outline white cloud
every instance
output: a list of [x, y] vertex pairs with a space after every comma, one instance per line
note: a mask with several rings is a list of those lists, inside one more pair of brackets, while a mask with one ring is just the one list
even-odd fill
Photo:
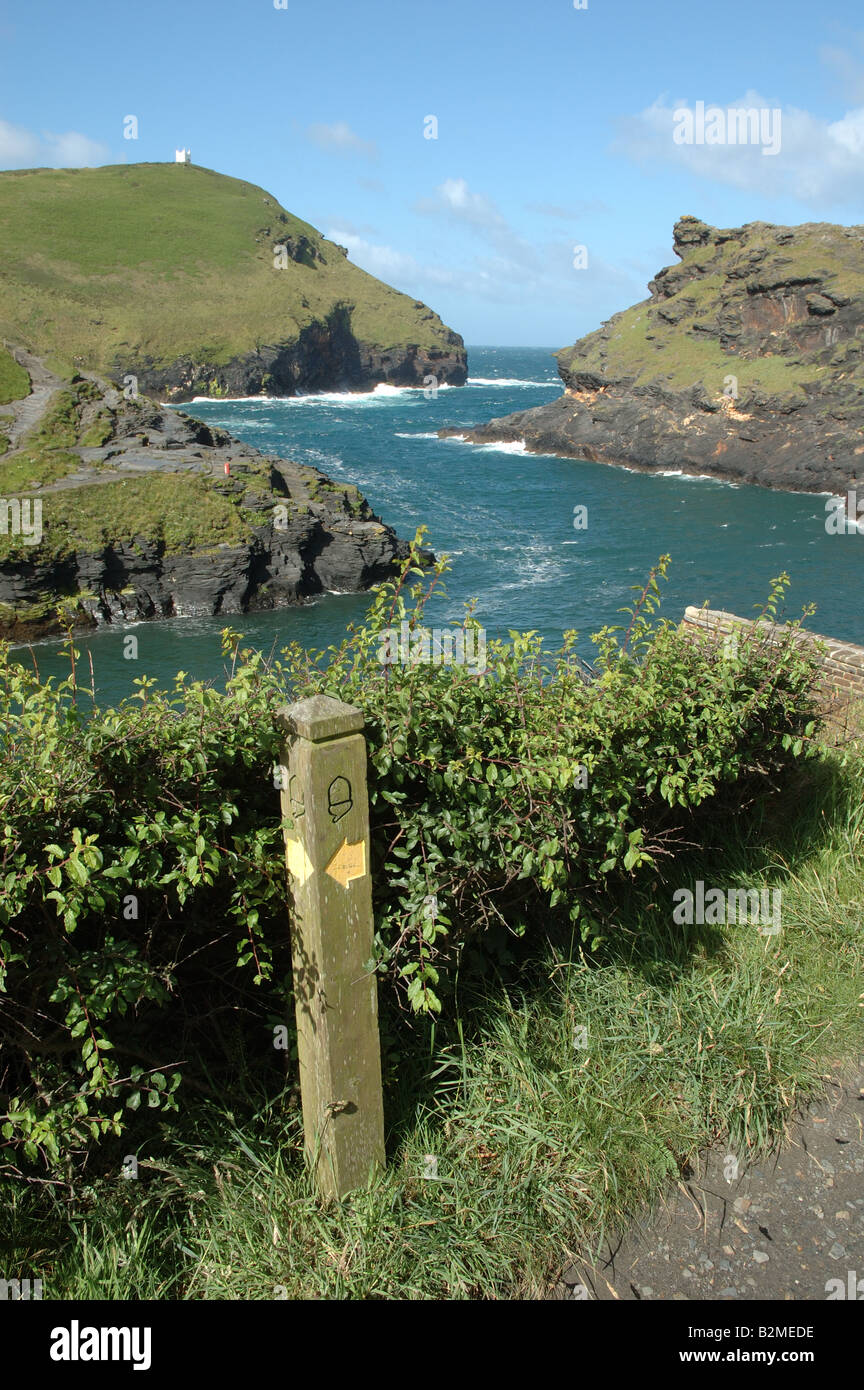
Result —
[[413, 285], [422, 280], [433, 284], [457, 287], [460, 283], [460, 273], [421, 262], [411, 254], [402, 252], [388, 245], [373, 242], [354, 232], [346, 230], [344, 224], [338, 224], [325, 232], [327, 238], [345, 246], [355, 264], [375, 276], [407, 293], [414, 293]]
[[[864, 151], [864, 108], [860, 108], [849, 113], [840, 120], [831, 124], [828, 128], [829, 135], [839, 149], [846, 149], [854, 158], [859, 159]], [[859, 183], [859, 196], [861, 191]]]
[[307, 128], [306, 136], [315, 145], [328, 152], [362, 156], [369, 159], [377, 158], [377, 148], [374, 142], [365, 141], [360, 137], [344, 122], [337, 122], [330, 124], [313, 124]]
[[506, 221], [491, 199], [483, 194], [471, 192], [465, 179], [449, 178], [439, 185], [432, 197], [421, 199], [415, 204], [415, 210], [427, 215], [443, 214], [454, 220], [488, 231], [498, 232], [508, 230]]
[[536, 276], [543, 272], [537, 246], [520, 235], [508, 222], [491, 198], [484, 194], [472, 191], [464, 178], [449, 178], [436, 188], [432, 196], [419, 199], [414, 205], [414, 210], [425, 216], [436, 216], [458, 225], [470, 228], [493, 247], [497, 255], [489, 271], [522, 279], [527, 271]]
[[49, 162], [60, 167], [91, 167], [105, 162], [109, 153], [108, 147], [87, 137], [80, 133], [71, 131], [60, 135], [47, 134], [45, 138], [51, 158]]
[[11, 125], [4, 121], [0, 121], [0, 163], [4, 168], [33, 166], [39, 162], [40, 143], [37, 137], [30, 132]]
[[706, 107], [719, 106], [724, 112], [732, 108], [781, 109], [779, 153], [765, 155], [760, 144], [677, 144], [673, 138], [676, 111], [683, 108], [695, 109], [696, 101], [679, 100], [669, 104], [663, 96], [637, 115], [621, 119], [612, 151], [639, 163], [668, 163], [715, 182], [776, 197], [792, 196], [809, 205], [823, 208], [827, 204], [861, 202], [863, 186], [861, 157], [864, 152], [864, 107], [851, 110], [839, 121], [832, 122], [795, 107], [776, 108], [776, 104], [751, 91], [725, 105], [703, 97]]
[[44, 131], [40, 135], [0, 120], [0, 166], [7, 169], [41, 167], [91, 167], [105, 162], [109, 153], [108, 147], [78, 132], [70, 131], [59, 135]]
[[[486, 246], [471, 268], [460, 273], [466, 291], [505, 303], [524, 303], [533, 298], [572, 299], [578, 304], [599, 302], [602, 292], [615, 294], [625, 290], [633, 297], [639, 297], [643, 287], [632, 276], [603, 261], [589, 245], [588, 252], [590, 270], [577, 271], [574, 266], [575, 242], [584, 238], [544, 241], [526, 238], [509, 223], [491, 198], [470, 188], [465, 179], [449, 178], [436, 188], [433, 196], [418, 200], [413, 209], [421, 214], [442, 217], [453, 223], [472, 229]], [[548, 216], [569, 216], [570, 210], [555, 206]]]
[[433, 303], [437, 293], [449, 292], [504, 304], [529, 304], [545, 297], [572, 301], [573, 305], [599, 311], [611, 295], [623, 305], [643, 296], [645, 281], [609, 265], [589, 251], [590, 271], [576, 271], [573, 266], [573, 246], [568, 242], [553, 242], [529, 248], [530, 255], [522, 258], [495, 253], [479, 257], [469, 266], [445, 268], [391, 247], [333, 228], [324, 235], [346, 246], [353, 262], [374, 276], [419, 299]]

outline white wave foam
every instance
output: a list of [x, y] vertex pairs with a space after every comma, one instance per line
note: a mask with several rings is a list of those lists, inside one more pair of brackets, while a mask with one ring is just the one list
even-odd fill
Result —
[[485, 443], [477, 447], [487, 451], [495, 451], [510, 454], [523, 454], [527, 452], [527, 447], [524, 439], [520, 440], [495, 442], [489, 443]]
[[524, 439], [511, 441], [495, 441], [479, 443], [475, 443], [462, 434], [445, 436], [444, 440], [467, 442], [473, 447], [481, 451], [500, 452], [516, 455], [528, 454], [533, 458], [555, 458], [559, 456], [534, 450], [529, 450]]
[[680, 469], [676, 470], [656, 470], [655, 476], [666, 477], [679, 477], [694, 481], [699, 480], [708, 480], [716, 482], [723, 480], [717, 478], [712, 475], [691, 474]]
[[384, 384], [380, 384], [371, 391], [361, 392], [328, 392], [301, 394], [291, 397], [279, 398], [290, 406], [318, 404], [331, 404], [363, 406], [389, 399], [398, 399], [416, 388], [394, 387]]
[[194, 396], [190, 402], [165, 402], [161, 403], [164, 407], [182, 410], [186, 406], [194, 403], [223, 404], [233, 403], [242, 404], [257, 404], [261, 405], [280, 404], [293, 398], [260, 394], [251, 396], [235, 397], [226, 397]]
[[344, 461], [340, 455], [310, 446], [297, 452], [302, 453], [304, 462], [311, 462], [313, 466], [318, 467], [325, 471], [344, 471], [345, 466]]
[[545, 585], [557, 581], [565, 571], [561, 563], [553, 557], [548, 557], [526, 560], [517, 565], [517, 578], [495, 587], [502, 592], [520, 590], [538, 585]]
[[601, 466], [612, 466], [632, 474], [639, 474], [656, 477], [674, 477], [689, 481], [710, 481], [716, 484], [738, 489], [741, 485], [713, 475], [697, 474], [692, 474], [679, 470], [658, 470], [647, 468], [633, 467], [618, 463]]
[[510, 378], [483, 378], [469, 377], [465, 384], [469, 386], [502, 387], [525, 387], [546, 386], [562, 389], [562, 384], [560, 380], [534, 380]]
[[[293, 396], [272, 396], [260, 394], [240, 397], [221, 397], [195, 396], [191, 403], [201, 402], [218, 404], [229, 403], [296, 405], [313, 403], [350, 404], [359, 405], [384, 399], [392, 399], [424, 392], [429, 388], [424, 385], [410, 386], [394, 386], [387, 383], [379, 383], [370, 391], [337, 391], [300, 393]], [[434, 390], [439, 391], [453, 389], [449, 383], [440, 383]], [[174, 402], [175, 408], [182, 408], [182, 404]], [[162, 403], [167, 407], [173, 403]]]
[[394, 432], [394, 437], [416, 439], [438, 439], [437, 432]]

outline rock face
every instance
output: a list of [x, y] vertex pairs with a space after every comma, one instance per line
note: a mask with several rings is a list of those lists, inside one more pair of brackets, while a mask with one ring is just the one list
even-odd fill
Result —
[[116, 357], [112, 374], [119, 380], [129, 372], [136, 376], [141, 390], [168, 400], [187, 401], [197, 394], [228, 396], [274, 395], [283, 396], [331, 391], [369, 391], [379, 384], [420, 387], [434, 377], [438, 384], [463, 385], [467, 377], [467, 359], [461, 337], [446, 330], [449, 344], [439, 348], [410, 345], [385, 350], [358, 340], [352, 328], [350, 311], [339, 305], [322, 321], [315, 321], [302, 329], [295, 340], [261, 347], [237, 357], [225, 365], [186, 356], [160, 367], [145, 357]]
[[[191, 615], [232, 614], [296, 604], [325, 592], [358, 592], [385, 578], [409, 547], [375, 515], [356, 487], [336, 484], [314, 468], [260, 453], [227, 433], [142, 397], [128, 401], [111, 384], [91, 376], [79, 379], [79, 434], [92, 439], [94, 426], [101, 423], [104, 443], [73, 448], [73, 472], [28, 494], [33, 501], [40, 499], [45, 532], [36, 546], [0, 535], [0, 637], [21, 642], [61, 630], [56, 604], [60, 595], [72, 600], [73, 625], [82, 629], [118, 621]], [[134, 482], [146, 504], [147, 489], [168, 479], [178, 508], [195, 506], [198, 496], [212, 497], [232, 524], [232, 541], [223, 543], [204, 533], [186, 543], [148, 533], [148, 525], [112, 503], [116, 488]], [[83, 514], [85, 501], [100, 516], [120, 518], [108, 540], [99, 522], [100, 541], [94, 545], [83, 531], [76, 539], [76, 503]], [[0, 463], [0, 481], [6, 464], [13, 468], [22, 454], [11, 451]], [[207, 489], [184, 501], [188, 487]]]
[[674, 248], [682, 263], [661, 270], [649, 285], [651, 298], [618, 315], [557, 356], [566, 394], [551, 403], [460, 432], [474, 443], [523, 439], [530, 450], [646, 470], [676, 470], [776, 488], [842, 494], [864, 482], [864, 228], [819, 224], [785, 227], [756, 223], [723, 231], [686, 216], [674, 226]]

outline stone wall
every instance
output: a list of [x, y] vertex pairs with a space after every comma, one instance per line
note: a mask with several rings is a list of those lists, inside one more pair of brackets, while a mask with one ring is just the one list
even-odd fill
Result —
[[[805, 645], [815, 645], [822, 673], [822, 691], [831, 704], [847, 704], [852, 701], [864, 700], [864, 648], [806, 631], [793, 629], [796, 633], [796, 640]], [[721, 641], [737, 630], [754, 627], [754, 622], [723, 611], [687, 606], [681, 627], [688, 631], [700, 632]], [[772, 623], [760, 622], [759, 626], [765, 633], [777, 638], [790, 630]]]

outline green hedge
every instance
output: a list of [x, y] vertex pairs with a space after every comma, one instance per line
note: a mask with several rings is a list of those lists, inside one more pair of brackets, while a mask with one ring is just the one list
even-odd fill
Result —
[[[244, 1028], [269, 1046], [273, 1021], [284, 1020], [290, 989], [287, 894], [274, 765], [280, 757], [273, 713], [281, 703], [321, 691], [362, 707], [367, 720], [377, 970], [396, 1003], [435, 1013], [449, 1004], [454, 964], [466, 942], [574, 926], [589, 947], [612, 928], [604, 911], [611, 888], [650, 878], [684, 836], [695, 808], [719, 794], [742, 798], [792, 757], [806, 755], [815, 726], [812, 663], [789, 639], [776, 647], [755, 628], [729, 657], [654, 617], [665, 557], [632, 610], [628, 628], [599, 632], [592, 680], [575, 653], [575, 633], [552, 655], [532, 632], [488, 644], [485, 675], [462, 665], [382, 665], [382, 631], [406, 621], [416, 630], [445, 567], [414, 568], [421, 533], [400, 578], [377, 589], [364, 626], [324, 654], [287, 647], [277, 662], [241, 648], [239, 634], [227, 630], [222, 640], [231, 664], [224, 692], [178, 675], [171, 691], [141, 677], [136, 695], [112, 709], [98, 709], [74, 678], [41, 684], [0, 646], [2, 853], [0, 920], [0, 1172], [67, 1165], [106, 1136], [121, 1135], [137, 1110], [153, 1109], [169, 1122], [187, 1077], [225, 1078]], [[765, 613], [772, 618], [786, 580], [777, 580]]]

